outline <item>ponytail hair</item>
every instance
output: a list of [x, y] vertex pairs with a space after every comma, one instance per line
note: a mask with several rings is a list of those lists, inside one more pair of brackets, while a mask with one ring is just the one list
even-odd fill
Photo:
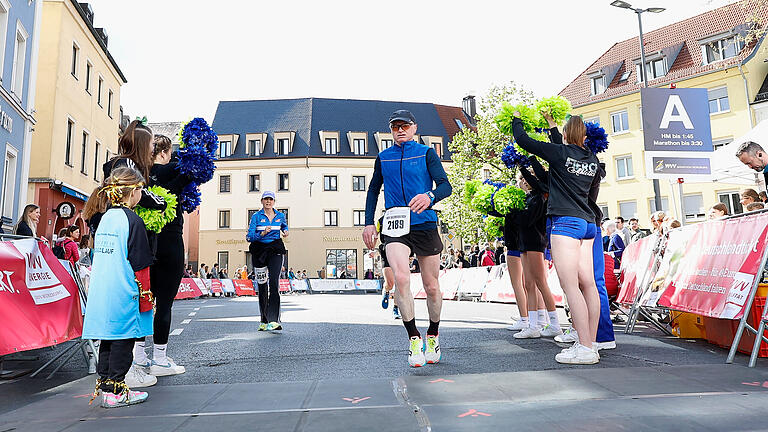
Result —
[[169, 150], [172, 148], [172, 144], [171, 139], [164, 135], [155, 135], [154, 140], [154, 149], [152, 155], [153, 160], [161, 153]]
[[119, 157], [127, 158], [133, 161], [136, 165], [141, 175], [145, 178], [149, 178], [149, 171], [154, 162], [153, 157], [153, 134], [150, 128], [146, 126], [139, 120], [134, 120], [128, 126], [119, 139], [118, 144]]
[[566, 123], [564, 130], [565, 139], [568, 144], [576, 145], [583, 148], [586, 135], [586, 128], [582, 119], [580, 116], [571, 116]]
[[125, 166], [120, 166], [113, 170], [108, 178], [105, 178], [101, 186], [95, 188], [85, 205], [83, 212], [83, 219], [90, 220], [95, 214], [107, 212], [106, 211], [110, 205], [119, 205], [125, 203], [135, 189], [143, 187], [145, 182], [144, 177], [136, 169]]

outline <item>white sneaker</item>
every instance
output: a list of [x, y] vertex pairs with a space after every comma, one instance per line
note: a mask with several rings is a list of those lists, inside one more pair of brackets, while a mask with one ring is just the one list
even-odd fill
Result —
[[437, 336], [432, 336], [428, 335], [426, 341], [425, 349], [424, 354], [427, 364], [435, 364], [440, 362], [441, 356], [441, 352], [440, 347], [439, 340]]
[[528, 322], [520, 320], [518, 320], [513, 324], [505, 328], [508, 330], [513, 331], [519, 331], [524, 329], [528, 327]]
[[422, 338], [417, 336], [415, 336], [410, 338], [409, 354], [408, 358], [408, 362], [411, 367], [423, 367], [426, 363], [426, 359], [424, 353], [424, 346]]
[[616, 342], [614, 341], [609, 341], [607, 342], [594, 342], [593, 345], [598, 351], [603, 350], [617, 349], [616, 348]]
[[554, 337], [554, 341], [562, 343], [571, 343], [578, 342], [578, 335], [576, 330], [572, 328], [568, 329], [560, 335]]
[[150, 374], [154, 376], [165, 376], [181, 374], [185, 373], [185, 367], [177, 365], [170, 357], [166, 357], [167, 363], [165, 364], [160, 364], [152, 360], [150, 368]]
[[555, 356], [555, 360], [559, 363], [566, 364], [575, 364], [584, 365], [595, 364], [599, 362], [599, 354], [592, 348], [585, 347], [576, 341], [572, 347], [564, 350]]
[[517, 339], [540, 338], [541, 336], [540, 331], [537, 329], [528, 327], [519, 332], [514, 334], [513, 337]]
[[555, 337], [559, 336], [563, 334], [562, 330], [559, 327], [551, 325], [546, 325], [540, 332], [541, 336], [544, 337]]
[[134, 362], [126, 375], [125, 380], [126, 385], [130, 388], [139, 388], [152, 386], [157, 383], [157, 378], [154, 376], [147, 373], [147, 369], [142, 365], [135, 363]]

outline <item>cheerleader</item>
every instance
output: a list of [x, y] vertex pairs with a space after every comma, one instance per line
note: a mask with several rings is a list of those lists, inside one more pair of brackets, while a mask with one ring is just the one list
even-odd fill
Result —
[[528, 328], [529, 322], [529, 317], [527, 309], [527, 297], [523, 282], [523, 272], [518, 242], [519, 233], [517, 222], [519, 210], [513, 210], [511, 213], [504, 215], [504, 227], [503, 232], [505, 245], [507, 246], [507, 258], [506, 256], [507, 269], [513, 289], [520, 319], [512, 325], [507, 327], [507, 330], [514, 331], [519, 331]]

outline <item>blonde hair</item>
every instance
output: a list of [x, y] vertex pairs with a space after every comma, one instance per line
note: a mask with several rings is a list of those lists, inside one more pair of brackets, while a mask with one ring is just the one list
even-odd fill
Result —
[[564, 131], [565, 138], [567, 143], [570, 144], [576, 145], [583, 148], [586, 135], [586, 128], [582, 119], [580, 116], [571, 116], [568, 120], [565, 126]]
[[113, 170], [108, 178], [105, 178], [101, 186], [95, 188], [88, 200], [83, 211], [83, 217], [87, 220], [91, 218], [98, 213], [104, 213], [110, 205], [122, 205], [126, 203], [135, 189], [144, 187], [145, 179], [138, 170], [124, 165]]
[[21, 217], [14, 230], [14, 234], [18, 228], [19, 224], [23, 221], [27, 223], [27, 224], [34, 234], [37, 232], [37, 223], [31, 220], [30, 214], [39, 208], [39, 206], [32, 204], [27, 204], [24, 209]]

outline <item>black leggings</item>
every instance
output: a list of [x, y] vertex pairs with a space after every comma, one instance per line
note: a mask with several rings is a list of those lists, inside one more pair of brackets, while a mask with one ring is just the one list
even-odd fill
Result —
[[[125, 377], [131, 366], [133, 359], [133, 348], [135, 339], [125, 339], [121, 340], [101, 340], [99, 348], [99, 358], [97, 368], [98, 375], [103, 381], [108, 380], [113, 380], [119, 383], [124, 381]], [[114, 386], [108, 386], [102, 383], [101, 390], [109, 392], [114, 392]]]
[[258, 283], [258, 289], [259, 303], [261, 319], [261, 323], [278, 322], [280, 315], [280, 304], [279, 281], [283, 260], [283, 255], [273, 255], [269, 254], [266, 259], [266, 262], [258, 262], [256, 258], [253, 259], [253, 265], [255, 269], [264, 267], [268, 267], [268, 283]]
[[184, 271], [184, 247], [182, 235], [171, 232], [158, 235], [156, 260], [150, 269], [151, 289], [156, 300], [154, 319], [154, 333], [153, 340], [155, 344], [167, 344], [171, 325], [171, 311], [174, 299], [177, 294]]

